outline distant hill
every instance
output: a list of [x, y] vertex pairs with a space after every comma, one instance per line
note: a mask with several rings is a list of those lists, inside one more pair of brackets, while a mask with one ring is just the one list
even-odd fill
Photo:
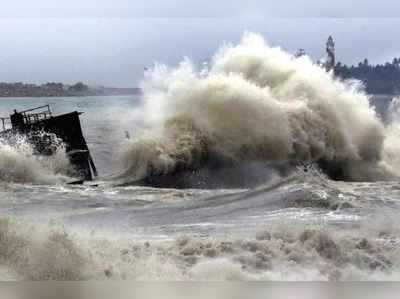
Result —
[[59, 97], [82, 96], [100, 96], [123, 95], [140, 95], [142, 92], [140, 88], [126, 88], [104, 87], [92, 87], [80, 82], [73, 85], [65, 85], [61, 83], [50, 82], [40, 85], [21, 83], [23, 82], [17, 82], [15, 83], [0, 83], [0, 97]]

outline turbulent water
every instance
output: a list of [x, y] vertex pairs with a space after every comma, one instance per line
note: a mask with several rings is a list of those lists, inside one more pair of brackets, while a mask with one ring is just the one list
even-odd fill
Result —
[[[247, 34], [239, 45], [224, 45], [208, 65], [198, 70], [188, 59], [175, 68], [157, 65], [146, 74], [142, 86], [145, 92], [144, 97], [32, 98], [0, 100], [0, 110], [4, 116], [14, 111], [49, 103], [56, 114], [76, 110], [85, 112], [81, 118], [84, 133], [100, 174], [98, 180], [82, 186], [69, 186], [71, 171], [62, 146], [53, 157], [38, 157], [21, 137], [12, 146], [2, 139], [0, 143], [0, 280], [340, 280], [400, 280], [399, 222], [400, 188], [398, 181], [400, 155], [399, 100], [388, 97], [369, 98], [356, 82], [339, 82], [304, 56], [298, 60], [277, 48], [270, 48], [259, 35]], [[175, 175], [181, 171], [195, 172], [213, 163], [212, 172], [216, 159], [221, 167], [254, 165], [265, 170], [237, 178], [244, 181], [257, 174], [259, 182], [250, 188], [220, 188], [174, 189], [133, 186], [130, 182], [152, 175]], [[321, 159], [337, 162], [345, 167], [349, 181], [332, 181], [314, 162]], [[279, 172], [272, 165], [289, 161], [303, 162], [290, 164], [290, 171]]]

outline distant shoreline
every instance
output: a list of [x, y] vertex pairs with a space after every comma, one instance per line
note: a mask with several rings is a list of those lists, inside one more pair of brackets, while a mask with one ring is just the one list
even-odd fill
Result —
[[55, 83], [53, 82], [40, 85], [31, 84], [27, 84], [19, 82], [15, 83], [0, 83], [0, 98], [8, 98], [45, 97], [76, 97], [99, 96], [116, 96], [141, 95], [143, 91], [139, 88], [134, 88], [102, 87], [92, 87], [79, 82], [73, 85], [65, 85], [61, 83]]
[[90, 95], [64, 95], [66, 96], [60, 95], [54, 96], [50, 95], [46, 96], [39, 96], [35, 95], [29, 96], [31, 95], [17, 96], [0, 96], [0, 101], [3, 99], [16, 99], [35, 98], [61, 98], [59, 99], [66, 98], [78, 98], [83, 97], [81, 98], [88, 97], [104, 97], [123, 96], [139, 96], [143, 94], [92, 94]]

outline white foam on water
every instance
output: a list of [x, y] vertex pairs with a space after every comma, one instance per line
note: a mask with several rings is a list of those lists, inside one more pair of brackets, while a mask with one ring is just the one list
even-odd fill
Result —
[[34, 149], [26, 139], [20, 136], [13, 136], [12, 142], [3, 138], [0, 139], [0, 181], [4, 182], [27, 183], [37, 183], [52, 184], [64, 182], [69, 179], [67, 174], [71, 172], [71, 166], [65, 153], [65, 150], [61, 145], [52, 156], [43, 156], [35, 154]]
[[151, 280], [172, 281], [191, 280], [200, 281], [309, 280], [376, 280], [399, 279], [400, 253], [399, 248], [386, 240], [399, 239], [398, 230], [388, 230], [387, 226], [375, 225], [373, 230], [366, 229], [361, 232], [338, 232], [320, 227], [299, 223], [284, 222], [259, 231], [253, 237], [197, 238], [182, 236], [173, 241], [161, 240], [131, 240], [115, 236], [109, 238], [89, 236], [77, 233], [68, 234], [64, 228], [51, 226], [32, 226], [26, 223], [0, 219], [0, 278], [15, 280], [128, 280], [146, 281]]

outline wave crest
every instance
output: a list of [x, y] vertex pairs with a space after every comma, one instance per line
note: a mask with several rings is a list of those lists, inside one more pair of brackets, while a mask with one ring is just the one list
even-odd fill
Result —
[[144, 105], [141, 111], [147, 120], [151, 130], [127, 146], [124, 153], [124, 163], [128, 177], [141, 178], [155, 174], [167, 174], [183, 168], [189, 169], [196, 168], [207, 157], [215, 157], [229, 163], [244, 163], [248, 161], [325, 161], [338, 163], [345, 168], [346, 179], [361, 179], [391, 175], [388, 171], [379, 166], [385, 137], [385, 128], [370, 104], [369, 99], [357, 83], [342, 82], [306, 57], [296, 58], [280, 49], [268, 46], [260, 35], [247, 32], [239, 45], [225, 45], [219, 49], [208, 68], [198, 71], [187, 58], [175, 70], [158, 64], [148, 73], [142, 85], [144, 92]]

